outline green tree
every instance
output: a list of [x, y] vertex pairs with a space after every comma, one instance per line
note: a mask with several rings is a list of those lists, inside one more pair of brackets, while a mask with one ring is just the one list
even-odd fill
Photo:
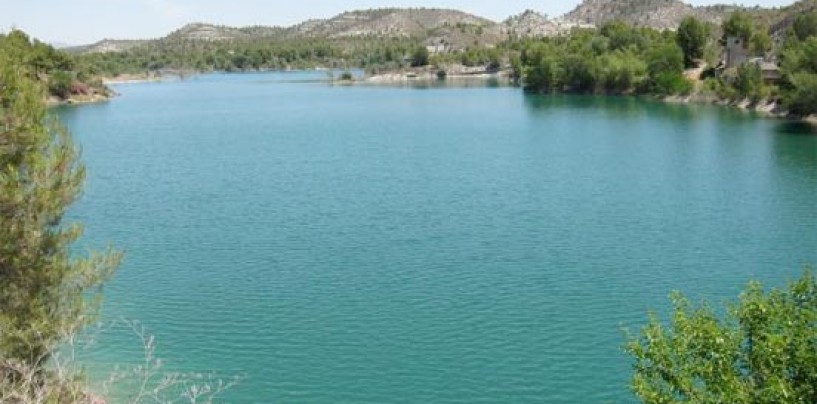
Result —
[[632, 386], [636, 395], [647, 403], [817, 403], [817, 285], [811, 273], [807, 270], [803, 277], [782, 290], [776, 289], [766, 293], [760, 283], [752, 282], [741, 296], [737, 304], [729, 306], [723, 319], [708, 304], [696, 307], [680, 294], [673, 295], [674, 312], [669, 325], [665, 325], [656, 315], [651, 315], [649, 323], [639, 335], [630, 339], [627, 350], [635, 359]]
[[758, 55], [763, 55], [768, 52], [772, 49], [772, 40], [768, 33], [768, 29], [763, 29], [755, 32], [750, 41], [750, 50], [753, 54]]
[[53, 73], [49, 79], [48, 87], [50, 94], [54, 95], [63, 99], [67, 99], [71, 94], [73, 79], [72, 75], [68, 72], [64, 71], [58, 71]]
[[647, 75], [647, 67], [646, 63], [631, 52], [614, 52], [601, 57], [597, 66], [598, 70], [595, 75], [597, 78], [597, 82], [603, 92], [618, 94], [638, 91]]
[[758, 101], [765, 96], [765, 88], [762, 76], [762, 72], [760, 66], [755, 63], [747, 63], [737, 68], [737, 75], [732, 86], [737, 90], [739, 96], [750, 99], [755, 102]]
[[429, 59], [429, 53], [428, 49], [424, 46], [421, 45], [416, 48], [412, 54], [411, 61], [411, 65], [414, 67], [419, 67], [428, 65]]
[[648, 71], [651, 76], [655, 76], [664, 73], [682, 74], [684, 66], [684, 56], [682, 50], [675, 44], [669, 43], [654, 48], [649, 51], [646, 56], [648, 67]]
[[677, 33], [676, 41], [683, 51], [684, 57], [684, 64], [688, 67], [694, 67], [697, 60], [704, 58], [704, 52], [709, 36], [709, 27], [693, 16], [690, 16], [683, 19], [680, 24]]
[[786, 73], [791, 74], [800, 72], [817, 73], [817, 37], [811, 37], [787, 49], [781, 54], [782, 68]]
[[679, 46], [673, 43], [668, 43], [661, 46], [658, 46], [649, 51], [646, 56], [650, 91], [657, 94], [665, 95], [688, 94], [692, 89], [692, 83], [684, 77], [683, 73], [684, 63], [684, 55]]
[[806, 116], [812, 114], [817, 114], [817, 74], [807, 73], [796, 73], [790, 77], [791, 85], [791, 89], [784, 94], [784, 103], [790, 113], [800, 116]]
[[756, 28], [754, 23], [750, 14], [744, 11], [736, 11], [730, 15], [730, 16], [723, 24], [723, 29], [724, 39], [732, 36], [741, 38], [746, 42], [750, 41], [754, 35]]
[[645, 38], [643, 34], [626, 22], [620, 21], [615, 21], [604, 24], [599, 31], [601, 35], [609, 39], [609, 44], [610, 50], [623, 50], [630, 47], [642, 48], [645, 42]]
[[[67, 210], [80, 194], [85, 173], [69, 133], [48, 114], [44, 104], [45, 92], [42, 84], [36, 80], [24, 49], [12, 42], [2, 41], [0, 45], [0, 230], [0, 359], [21, 361], [34, 368], [42, 368], [49, 358], [49, 349], [64, 336], [75, 332], [92, 320], [101, 283], [109, 278], [119, 261], [120, 254], [110, 251], [81, 258], [71, 251], [71, 246], [83, 233], [80, 225], [62, 221]], [[0, 368], [0, 378], [14, 377]]]
[[811, 37], [817, 36], [817, 12], [809, 12], [807, 13], [796, 15], [793, 25], [793, 31], [798, 40], [803, 41]]

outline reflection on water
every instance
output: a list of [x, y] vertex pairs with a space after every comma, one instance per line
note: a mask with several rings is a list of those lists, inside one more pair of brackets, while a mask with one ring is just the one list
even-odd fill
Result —
[[810, 124], [803, 122], [785, 122], [774, 125], [775, 134], [773, 144], [774, 150], [777, 163], [810, 172], [810, 178], [814, 182], [814, 186], [817, 186], [817, 135], [817, 130]]
[[383, 82], [361, 82], [356, 84], [368, 86], [378, 86], [394, 88], [425, 89], [464, 88], [488, 88], [511, 87], [514, 85], [510, 79], [497, 77], [449, 77], [445, 79], [417, 79]]
[[808, 122], [792, 120], [788, 120], [786, 121], [782, 121], [775, 126], [775, 132], [786, 135], [809, 135], [807, 136], [817, 135], [817, 126]]
[[[616, 96], [570, 95], [555, 95], [525, 94], [525, 102], [531, 112], [549, 114], [567, 110], [593, 110], [604, 114], [610, 118], [617, 119], [635, 119], [644, 117], [648, 113], [653, 113], [657, 103], [634, 97]], [[659, 110], [666, 112], [672, 110], [666, 105], [660, 105]], [[683, 112], [681, 108], [674, 111]]]
[[756, 122], [758, 115], [754, 113], [715, 105], [696, 104], [670, 103], [647, 97], [618, 96], [576, 95], [557, 95], [525, 94], [525, 102], [530, 112], [537, 114], [541, 113], [548, 114], [558, 113], [561, 111], [592, 110], [609, 119], [622, 120], [641, 119], [656, 116], [674, 121], [687, 122], [692, 118], [699, 118], [705, 116], [716, 118], [728, 124]]

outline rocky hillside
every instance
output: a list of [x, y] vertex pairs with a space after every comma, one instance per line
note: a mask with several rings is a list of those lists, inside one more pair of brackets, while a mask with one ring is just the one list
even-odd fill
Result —
[[560, 35], [564, 34], [577, 27], [589, 27], [590, 25], [574, 21], [568, 21], [564, 19], [550, 19], [546, 16], [531, 10], [527, 10], [520, 14], [510, 17], [501, 23], [500, 27], [503, 37], [514, 38], [537, 37], [544, 37]]
[[63, 48], [62, 49], [70, 53], [98, 53], [119, 52], [123, 52], [128, 50], [145, 44], [149, 42], [148, 40], [116, 40], [106, 39], [93, 44], [82, 46], [71, 46]]
[[[433, 45], [444, 43], [451, 49], [460, 49], [475, 45], [493, 45], [510, 38], [536, 37], [561, 35], [576, 27], [591, 27], [617, 20], [659, 29], [675, 29], [683, 18], [689, 15], [717, 24], [739, 7], [726, 5], [694, 7], [679, 0], [586, 0], [563, 17], [552, 19], [530, 10], [511, 17], [500, 23], [457, 10], [426, 8], [391, 8], [349, 11], [328, 19], [309, 20], [290, 27], [272, 27], [258, 26], [238, 28], [199, 23], [189, 24], [157, 41], [281, 41], [316, 38], [341, 40], [347, 38], [413, 38]], [[790, 6], [776, 9], [751, 8], [747, 9], [775, 31], [786, 27], [795, 13], [817, 8], [817, 0], [802, 0]], [[73, 48], [74, 52], [96, 53], [105, 52], [121, 52], [144, 44], [149, 41], [118, 41], [106, 40], [93, 45]]]
[[173, 39], [190, 40], [218, 41], [242, 39], [249, 38], [248, 34], [239, 29], [224, 26], [220, 26], [202, 23], [193, 23], [184, 26], [170, 34], [167, 38]]
[[447, 27], [460, 27], [464, 26], [483, 27], [495, 26], [495, 22], [460, 11], [443, 9], [421, 9], [378, 9], [346, 12], [327, 20], [313, 20], [297, 25], [291, 29], [293, 34], [314, 37], [324, 37], [333, 38], [367, 36], [402, 37], [421, 37], [434, 30]]
[[728, 12], [730, 7], [694, 7], [679, 0], [584, 0], [578, 7], [564, 16], [564, 20], [598, 26], [607, 22], [619, 20], [628, 22], [635, 25], [663, 29], [675, 29], [683, 18], [690, 15], [694, 15], [701, 19], [715, 23], [719, 23]]

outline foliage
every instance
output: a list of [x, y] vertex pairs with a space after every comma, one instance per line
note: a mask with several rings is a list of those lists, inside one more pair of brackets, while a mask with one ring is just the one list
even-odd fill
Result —
[[805, 116], [817, 113], [817, 74], [809, 73], [796, 73], [790, 78], [792, 89], [785, 94], [784, 99], [784, 103], [788, 110], [794, 115]]
[[782, 85], [784, 104], [793, 115], [804, 116], [817, 113], [817, 36], [811, 36], [802, 41], [792, 41], [780, 56], [782, 62], [781, 67], [785, 79]]
[[684, 65], [684, 53], [679, 47], [671, 43], [666, 43], [647, 52], [646, 56], [649, 76], [649, 92], [660, 95], [686, 95], [693, 91], [693, 84], [683, 75]]
[[750, 52], [755, 55], [764, 55], [772, 49], [772, 40], [768, 33], [768, 29], [763, 29], [761, 30], [757, 30], [751, 39], [749, 45]]
[[64, 71], [55, 71], [50, 77], [48, 87], [50, 94], [51, 94], [64, 99], [68, 98], [71, 94], [73, 79], [72, 75], [68, 72]]
[[[81, 225], [74, 223], [63, 223], [63, 218], [67, 210], [80, 194], [85, 173], [69, 133], [46, 113], [44, 102], [45, 89], [37, 79], [37, 69], [50, 68], [31, 64], [32, 45], [24, 34], [14, 31], [0, 42], [0, 159], [0, 243], [0, 359], [6, 363], [24, 364], [34, 369], [42, 369], [49, 358], [50, 348], [65, 336], [76, 332], [92, 320], [98, 302], [100, 285], [111, 276], [120, 259], [120, 254], [110, 251], [85, 257], [76, 256], [70, 249], [82, 234]], [[13, 368], [0, 369], [0, 382], [7, 383], [18, 377]]]
[[426, 47], [421, 45], [417, 47], [412, 54], [411, 61], [411, 65], [414, 67], [426, 66], [429, 62], [429, 52]]
[[628, 94], [637, 93], [676, 94], [690, 92], [691, 84], [683, 77], [684, 57], [683, 52], [676, 42], [675, 35], [646, 28], [637, 28], [621, 22], [605, 24], [600, 30], [577, 30], [567, 37], [547, 38], [536, 41], [531, 41], [523, 46], [520, 61], [526, 88], [535, 91], [565, 91], [581, 93]]
[[791, 74], [799, 72], [817, 73], [817, 37], [810, 37], [804, 41], [791, 44], [781, 55], [782, 67], [785, 72]]
[[350, 81], [354, 80], [354, 76], [353, 75], [350, 71], [346, 70], [340, 76], [340, 80], [345, 81]]
[[414, 38], [396, 38], [388, 39], [372, 36], [351, 38], [324, 38], [268, 39], [262, 38], [213, 41], [199, 41], [170, 37], [120, 52], [82, 54], [77, 57], [78, 62], [96, 71], [98, 75], [115, 76], [126, 73], [136, 74], [192, 71], [196, 72], [219, 71], [248, 71], [272, 69], [298, 69], [319, 67], [336, 68], [360, 67], [374, 70], [405, 67], [411, 62], [411, 56], [421, 44]]
[[683, 19], [680, 24], [677, 33], [677, 42], [683, 52], [685, 66], [692, 67], [696, 65], [696, 60], [704, 58], [704, 51], [710, 35], [708, 26], [694, 17], [690, 16]]
[[806, 41], [808, 38], [817, 36], [817, 12], [814, 11], [806, 13], [800, 14], [795, 17], [792, 29], [797, 40], [802, 41]]
[[754, 63], [747, 63], [737, 68], [737, 73], [733, 85], [737, 92], [737, 95], [742, 98], [747, 98], [756, 103], [766, 95], [765, 87], [763, 82], [762, 73], [760, 66]]
[[745, 11], [736, 11], [730, 15], [728, 19], [723, 22], [723, 31], [724, 39], [731, 37], [736, 37], [741, 38], [746, 42], [750, 41], [754, 35], [757, 29], [751, 15]]
[[712, 308], [706, 304], [696, 307], [678, 293], [672, 296], [674, 311], [669, 325], [663, 324], [656, 315], [651, 315], [649, 324], [642, 329], [640, 335], [630, 339], [627, 350], [635, 359], [632, 387], [637, 397], [648, 403], [817, 403], [817, 285], [812, 274], [808, 271], [797, 281], [792, 283], [784, 290], [775, 289], [767, 293], [758, 282], [750, 283], [737, 304], [729, 307], [724, 318], [720, 318]]
[[92, 68], [76, 61], [74, 57], [64, 52], [55, 49], [49, 45], [30, 39], [26, 34], [18, 30], [14, 30], [7, 35], [0, 35], [0, 48], [6, 57], [18, 65], [25, 67], [24, 76], [35, 81], [45, 82], [50, 95], [65, 99], [71, 95], [72, 86], [74, 82], [82, 82], [100, 93], [106, 93], [107, 89], [99, 83], [93, 81], [95, 73]]

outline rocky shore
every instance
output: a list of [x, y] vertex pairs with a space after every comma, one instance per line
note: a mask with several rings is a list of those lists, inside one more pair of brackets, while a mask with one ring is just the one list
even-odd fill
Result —
[[711, 104], [754, 112], [764, 116], [779, 119], [799, 120], [817, 126], [817, 115], [812, 115], [805, 117], [792, 116], [777, 100], [769, 99], [764, 99], [756, 102], [746, 99], [738, 101], [726, 100], [719, 98], [712, 94], [698, 93], [696, 94], [681, 96], [668, 96], [661, 98], [662, 101], [671, 103], [686, 104]]
[[394, 71], [373, 74], [366, 77], [364, 81], [372, 83], [396, 83], [412, 81], [425, 81], [443, 79], [475, 79], [508, 78], [512, 75], [510, 70], [505, 69], [503, 70], [491, 69], [485, 66], [480, 66], [470, 67], [462, 65], [451, 65], [449, 66], [437, 67], [427, 66], [423, 67], [407, 68]]

